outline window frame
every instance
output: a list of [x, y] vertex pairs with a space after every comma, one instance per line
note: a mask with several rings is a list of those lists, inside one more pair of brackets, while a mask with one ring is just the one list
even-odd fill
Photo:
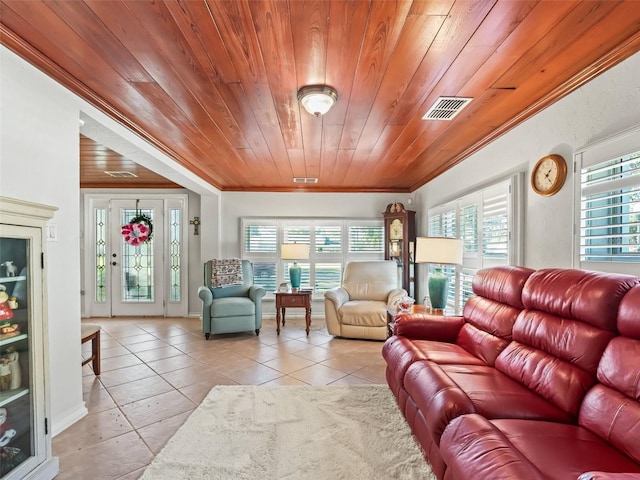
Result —
[[[573, 264], [575, 268], [615, 273], [621, 273], [637, 275], [640, 268], [640, 261], [606, 260], [597, 261], [593, 260], [583, 260], [581, 247], [583, 238], [582, 211], [583, 191], [594, 192], [594, 187], [585, 185], [583, 181], [583, 169], [600, 165], [635, 154], [640, 151], [640, 126], [636, 126], [587, 145], [577, 150], [574, 154], [574, 219]], [[640, 175], [637, 175], [637, 181], [633, 180], [636, 175], [631, 175], [622, 181], [618, 179], [605, 182], [597, 190], [603, 193], [611, 193], [620, 189], [618, 183], [624, 183], [626, 187], [640, 187]], [[611, 190], [602, 187], [609, 183]], [[616, 258], [616, 254], [612, 253], [610, 257]]]
[[[285, 232], [287, 228], [296, 227], [308, 227], [310, 231], [310, 246], [309, 259], [297, 261], [303, 268], [303, 282], [300, 288], [314, 288], [313, 299], [321, 299], [326, 290], [316, 290], [316, 264], [340, 264], [340, 277], [336, 286], [340, 286], [342, 281], [342, 273], [347, 262], [353, 260], [384, 260], [384, 222], [382, 218], [305, 217], [240, 217], [241, 258], [252, 262], [275, 263], [276, 277], [276, 289], [281, 282], [289, 282], [287, 271], [287, 265], [293, 261], [281, 259], [280, 245], [286, 240]], [[252, 225], [274, 225], [276, 229], [276, 251], [272, 253], [267, 252], [255, 253], [246, 251], [246, 235], [247, 227]], [[360, 226], [379, 228], [381, 237], [379, 251], [375, 252], [349, 252], [349, 228]], [[340, 251], [319, 252], [316, 233], [318, 228], [340, 226]], [[309, 284], [305, 284], [305, 268], [308, 268], [308, 275]], [[267, 298], [274, 297], [274, 291], [267, 289]]]
[[[523, 220], [522, 216], [523, 206], [523, 173], [517, 173], [505, 179], [473, 191], [454, 200], [434, 206], [427, 211], [428, 236], [445, 236], [457, 238], [461, 238], [461, 230], [464, 226], [463, 210], [471, 206], [476, 206], [476, 226], [475, 243], [476, 247], [473, 251], [465, 249], [462, 264], [445, 270], [450, 278], [447, 307], [450, 312], [460, 313], [469, 295], [469, 281], [479, 269], [500, 265], [521, 265], [523, 256], [522, 239]], [[504, 259], [488, 257], [483, 254], [485, 218], [485, 201], [490, 198], [495, 198], [506, 194], [507, 240], [507, 253]], [[448, 225], [454, 224], [455, 228], [444, 228], [441, 222], [438, 226], [436, 216], [449, 215]], [[433, 272], [434, 266], [429, 264], [428, 275]], [[455, 219], [450, 218], [455, 214]]]

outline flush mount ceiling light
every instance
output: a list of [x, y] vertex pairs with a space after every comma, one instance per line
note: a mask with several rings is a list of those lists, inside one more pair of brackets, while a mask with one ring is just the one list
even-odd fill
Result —
[[335, 103], [337, 101], [338, 95], [336, 90], [328, 86], [322, 85], [311, 85], [303, 87], [298, 91], [297, 98], [307, 112], [313, 115], [318, 116], [326, 114]]

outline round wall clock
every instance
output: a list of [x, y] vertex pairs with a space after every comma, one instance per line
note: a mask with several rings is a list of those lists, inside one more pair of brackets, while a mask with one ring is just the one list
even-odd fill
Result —
[[567, 166], [563, 157], [557, 154], [553, 154], [541, 158], [532, 169], [530, 181], [532, 189], [538, 194], [546, 196], [551, 196], [558, 192], [563, 186], [567, 176]]

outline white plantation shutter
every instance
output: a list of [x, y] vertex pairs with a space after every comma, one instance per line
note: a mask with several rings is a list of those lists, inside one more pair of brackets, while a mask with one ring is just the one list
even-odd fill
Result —
[[[475, 272], [479, 269], [497, 265], [515, 264], [520, 256], [518, 244], [522, 222], [516, 222], [512, 213], [518, 210], [522, 195], [520, 185], [522, 179], [521, 175], [516, 175], [507, 180], [467, 195], [453, 202], [437, 206], [429, 210], [428, 215], [429, 235], [459, 238], [463, 240], [464, 255], [462, 265], [456, 268], [449, 266], [445, 268], [445, 272], [451, 279], [448, 306], [459, 313], [466, 301], [472, 294], [471, 285]], [[428, 270], [433, 271], [433, 266]]]
[[300, 219], [280, 218], [246, 217], [241, 219], [242, 243], [241, 257], [252, 261], [254, 268], [254, 283], [264, 286], [270, 296], [281, 282], [288, 281], [288, 269], [293, 261], [283, 261], [280, 257], [280, 244], [295, 242], [310, 245], [310, 259], [297, 262], [302, 268], [301, 287], [306, 288], [313, 288], [316, 298], [321, 297], [324, 291], [340, 285], [342, 272], [347, 261], [352, 260], [379, 260], [384, 258], [384, 228], [382, 219], [344, 219], [310, 218]]
[[582, 168], [580, 172], [580, 183], [581, 195], [579, 213], [580, 226], [579, 245], [579, 257], [581, 263], [595, 262], [618, 263], [636, 263], [640, 262], [640, 150], [633, 153]]

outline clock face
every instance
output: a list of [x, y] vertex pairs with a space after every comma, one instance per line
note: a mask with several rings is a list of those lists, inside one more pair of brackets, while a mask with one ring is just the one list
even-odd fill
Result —
[[389, 236], [391, 240], [401, 240], [403, 237], [403, 226], [402, 222], [398, 219], [394, 219], [391, 223], [389, 229]]
[[565, 160], [559, 155], [549, 155], [539, 160], [533, 169], [531, 175], [531, 185], [533, 190], [540, 195], [550, 196], [558, 192], [562, 187], [566, 178], [567, 170]]

